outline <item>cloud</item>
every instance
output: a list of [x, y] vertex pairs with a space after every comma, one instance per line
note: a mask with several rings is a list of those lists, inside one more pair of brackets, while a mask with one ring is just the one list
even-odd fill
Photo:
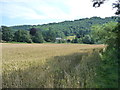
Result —
[[104, 3], [106, 4], [101, 5], [101, 7], [97, 8], [93, 8], [92, 5], [94, 3], [90, 1], [92, 0], [81, 0], [83, 1], [79, 0], [69, 0], [69, 4], [68, 2], [66, 3], [71, 9], [71, 15], [70, 13], [71, 17], [78, 17], [76, 18], [81, 17], [79, 18], [90, 17], [95, 16], [106, 17], [114, 15], [114, 11], [112, 9], [112, 2], [113, 4], [114, 0], [109, 0], [109, 2]]
[[93, 8], [92, 6], [93, 2], [92, 4], [91, 0], [1, 0], [0, 3], [0, 8], [2, 8], [2, 12], [0, 12], [1, 15], [4, 16], [5, 16], [11, 19], [15, 19], [34, 20], [48, 21], [53, 19], [55, 21], [56, 19], [56, 22], [61, 20], [62, 21], [67, 20], [71, 20], [78, 19], [82, 18], [95, 16], [106, 17], [114, 15], [115, 10], [112, 10], [112, 5], [111, 5], [114, 0], [110, 0], [108, 1], [99, 8]]
[[44, 19], [44, 16], [40, 15], [31, 8], [29, 8], [24, 5], [17, 3], [18, 4], [14, 3], [13, 4], [11, 3], [6, 3], [4, 4], [3, 2], [2, 9], [2, 15], [5, 16], [9, 17], [10, 18], [16, 18], [29, 19]]

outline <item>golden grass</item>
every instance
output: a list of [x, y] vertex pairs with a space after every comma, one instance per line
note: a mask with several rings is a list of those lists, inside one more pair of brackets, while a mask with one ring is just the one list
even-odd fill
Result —
[[[72, 78], [71, 76], [73, 75], [73, 77], [75, 76], [79, 78], [79, 75], [77, 75], [78, 71], [83, 69], [85, 69], [81, 67], [85, 63], [84, 60], [85, 60], [90, 63], [92, 61], [90, 60], [94, 61], [94, 60], [99, 57], [93, 56], [96, 57], [96, 58], [89, 60], [89, 59], [94, 57], [90, 55], [93, 54], [94, 50], [100, 49], [106, 46], [102, 45], [95, 45], [75, 44], [17, 44], [3, 43], [2, 46], [2, 65], [3, 71], [2, 69], [3, 79], [3, 87], [8, 88], [8, 87], [17, 88], [27, 88], [31, 87], [35, 88], [46, 87], [83, 87], [86, 85], [79, 84], [81, 79], [77, 80]], [[74, 67], [76, 72], [74, 76], [71, 72], [70, 74], [70, 72]], [[82, 64], [80, 67], [80, 65], [80, 60]], [[76, 84], [74, 83], [77, 82]]]

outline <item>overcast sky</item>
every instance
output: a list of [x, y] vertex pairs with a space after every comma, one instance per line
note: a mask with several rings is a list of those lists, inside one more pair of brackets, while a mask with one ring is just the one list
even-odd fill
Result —
[[84, 18], [89, 17], [87, 18], [95, 16], [102, 17], [102, 18], [107, 17], [114, 16], [115, 10], [116, 9], [112, 9], [112, 3], [116, 1], [117, 0], [108, 0], [99, 8], [93, 8], [92, 6], [93, 2], [92, 4], [91, 0], [0, 0], [0, 18], [2, 22], [0, 22], [1, 25], [5, 25], [9, 26], [14, 25], [25, 25], [23, 24], [30, 25], [42, 24], [55, 22], [59, 22], [67, 20], [72, 20]]

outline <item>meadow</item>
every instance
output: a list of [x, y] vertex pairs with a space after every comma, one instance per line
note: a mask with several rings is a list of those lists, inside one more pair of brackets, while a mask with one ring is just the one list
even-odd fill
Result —
[[99, 52], [106, 46], [102, 45], [76, 44], [46, 44], [48, 43], [40, 44], [24, 44], [6, 43], [2, 43], [2, 87], [5, 88], [86, 88], [84, 87], [94, 88], [94, 82], [95, 70], [98, 65], [100, 65], [100, 57]]

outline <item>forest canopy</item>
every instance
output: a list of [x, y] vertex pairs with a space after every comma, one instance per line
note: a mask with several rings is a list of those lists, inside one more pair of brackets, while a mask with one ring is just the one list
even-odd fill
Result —
[[[97, 24], [100, 25], [110, 22], [117, 22], [117, 18], [119, 17], [112, 16], [114, 17], [109, 17], [103, 18], [97, 17], [85, 18], [72, 21], [67, 21], [56, 23], [51, 23], [40, 25], [28, 25], [12, 26], [9, 27], [5, 26], [1, 26], [2, 30], [2, 40], [8, 42], [25, 42], [30, 43], [34, 42], [35, 43], [52, 42], [56, 42], [63, 43], [67, 42], [76, 43], [82, 43], [91, 44], [98, 43], [100, 42], [95, 42], [91, 33], [91, 27]], [[70, 37], [73, 36], [73, 38], [69, 40], [67, 37]], [[20, 36], [18, 41], [16, 36]], [[39, 33], [39, 37], [38, 36]], [[39, 40], [37, 39], [39, 38]], [[59, 41], [58, 39], [59, 37]]]

